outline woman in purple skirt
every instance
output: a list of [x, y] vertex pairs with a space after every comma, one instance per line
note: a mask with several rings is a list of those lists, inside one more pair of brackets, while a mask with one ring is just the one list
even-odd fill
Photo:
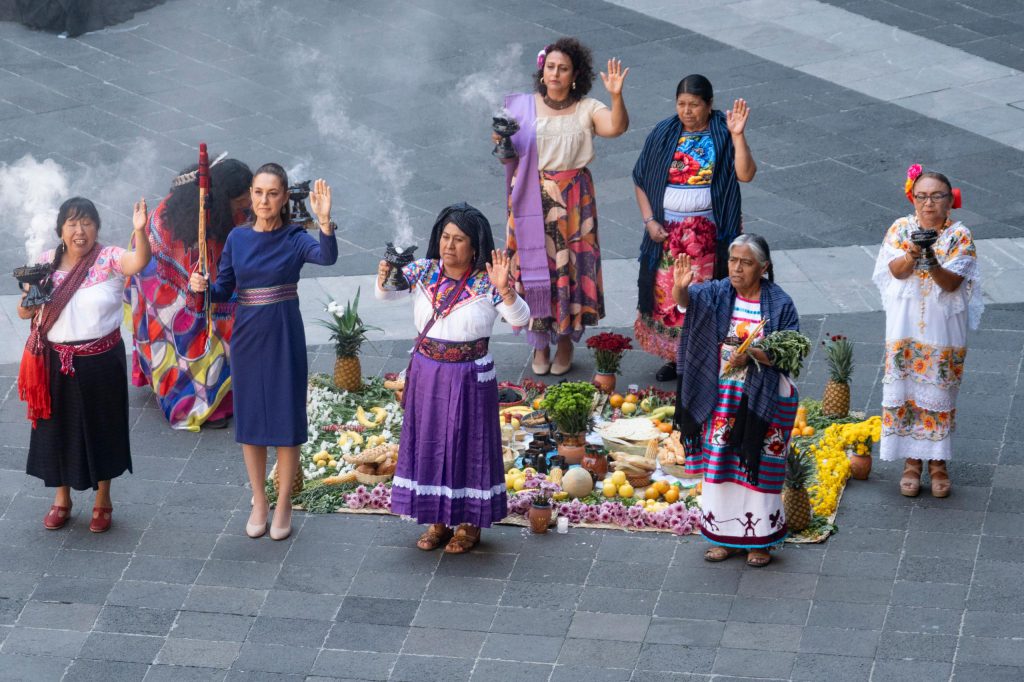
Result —
[[509, 255], [495, 250], [490, 225], [480, 211], [462, 202], [442, 210], [434, 225], [425, 259], [417, 260], [402, 269], [410, 288], [408, 292], [388, 292], [381, 288], [389, 266], [381, 261], [375, 295], [381, 300], [413, 295], [414, 319], [418, 332], [406, 381], [404, 418], [397, 469], [392, 488], [392, 511], [430, 525], [417, 542], [418, 548], [429, 551], [445, 545], [445, 553], [462, 554], [478, 544], [481, 530], [507, 515], [498, 408], [497, 380], [488, 344], [495, 319], [500, 316], [513, 326], [523, 326], [529, 319], [529, 307], [509, 285]]

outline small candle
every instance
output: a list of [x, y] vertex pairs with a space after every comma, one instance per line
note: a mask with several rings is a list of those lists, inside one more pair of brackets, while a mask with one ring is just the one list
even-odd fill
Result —
[[568, 522], [568, 517], [562, 516], [557, 518], [557, 532], [560, 534], [567, 534], [569, 525]]

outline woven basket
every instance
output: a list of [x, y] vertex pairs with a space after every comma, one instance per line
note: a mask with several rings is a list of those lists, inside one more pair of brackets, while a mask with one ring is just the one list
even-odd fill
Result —
[[685, 473], [685, 465], [669, 464], [661, 464], [660, 466], [663, 473], [682, 479], [700, 477]]
[[650, 485], [652, 479], [650, 474], [634, 475], [630, 474], [626, 474], [627, 480], [632, 487], [636, 489], [642, 488]]
[[602, 437], [603, 442], [606, 449], [624, 452], [627, 454], [644, 456], [650, 458], [648, 451], [652, 445], [657, 452], [657, 440], [645, 441], [628, 441], [607, 437]]
[[[304, 477], [302, 469], [300, 465], [296, 470], [292, 483], [292, 495], [302, 492], [304, 487]], [[275, 492], [280, 491], [280, 483], [278, 473], [277, 461], [275, 463], [270, 474]]]

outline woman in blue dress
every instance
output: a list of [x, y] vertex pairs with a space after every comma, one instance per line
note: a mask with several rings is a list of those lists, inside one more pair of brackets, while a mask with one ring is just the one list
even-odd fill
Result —
[[237, 298], [230, 362], [233, 383], [236, 441], [241, 444], [253, 495], [253, 506], [245, 531], [253, 539], [266, 533], [269, 505], [264, 488], [268, 445], [276, 447], [280, 485], [278, 501], [270, 528], [271, 539], [284, 540], [291, 531], [291, 485], [298, 466], [300, 445], [307, 441], [306, 397], [308, 372], [305, 339], [297, 292], [300, 269], [307, 263], [330, 265], [336, 262], [338, 253], [334, 224], [330, 221], [331, 191], [324, 179], [316, 180], [309, 201], [319, 224], [319, 242], [308, 235], [301, 226], [289, 223], [287, 174], [280, 165], [272, 163], [261, 166], [255, 173], [250, 191], [255, 219], [252, 224], [235, 228], [228, 235], [215, 281], [209, 284], [198, 272], [191, 276], [190, 287], [199, 293], [209, 288], [212, 301], [226, 301], [236, 292]]

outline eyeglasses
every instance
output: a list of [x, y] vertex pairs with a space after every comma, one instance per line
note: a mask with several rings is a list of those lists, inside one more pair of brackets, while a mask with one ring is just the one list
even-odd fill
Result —
[[914, 194], [913, 196], [914, 200], [922, 204], [930, 202], [934, 203], [938, 203], [944, 200], [950, 196], [950, 193], [946, 192], [936, 192], [938, 193], [926, 194]]

